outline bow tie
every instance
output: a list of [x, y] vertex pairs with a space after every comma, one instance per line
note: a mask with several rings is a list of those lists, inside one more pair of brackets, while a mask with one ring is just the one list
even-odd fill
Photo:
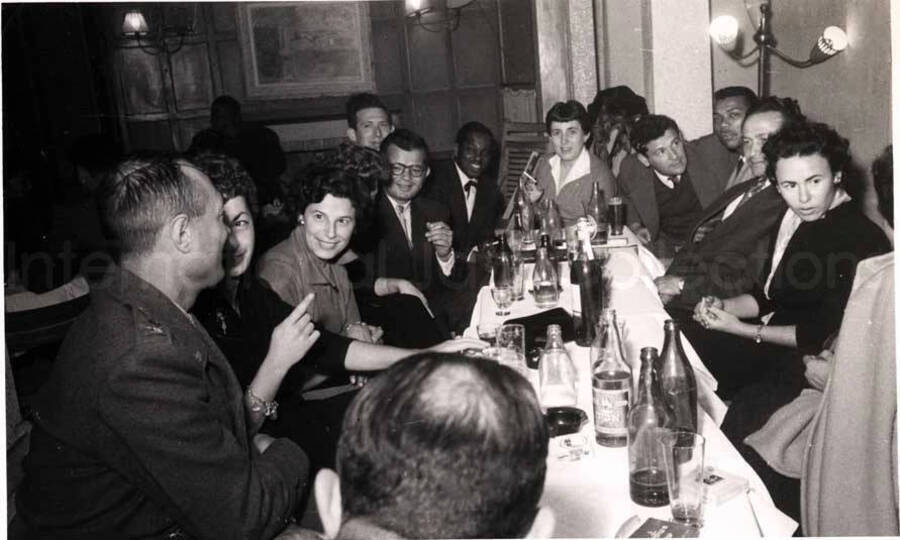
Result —
[[472, 188], [477, 189], [477, 186], [478, 182], [473, 180], [469, 180], [464, 186], [464, 190], [466, 193], [468, 196]]

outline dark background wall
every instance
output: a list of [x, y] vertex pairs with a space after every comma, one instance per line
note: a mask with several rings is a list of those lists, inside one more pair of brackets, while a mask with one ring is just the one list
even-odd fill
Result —
[[[112, 133], [125, 149], [185, 150], [194, 134], [208, 125], [209, 104], [217, 95], [230, 94], [242, 102], [246, 121], [271, 125], [341, 121], [346, 95], [337, 94], [301, 99], [248, 99], [245, 94], [244, 69], [237, 26], [238, 3], [201, 3], [111, 4], [4, 4], [2, 10], [3, 35], [4, 155], [45, 154], [61, 176], [67, 176], [66, 149], [81, 135], [100, 132]], [[531, 0], [476, 0], [463, 11], [458, 30], [429, 32], [405, 17], [403, 0], [368, 2], [373, 70], [376, 89], [402, 124], [424, 135], [437, 155], [449, 152], [456, 129], [468, 120], [480, 120], [497, 133], [503, 118], [501, 88], [535, 88], [533, 8]], [[195, 21], [194, 31], [175, 54], [148, 55], [133, 40], [121, 37], [121, 24], [126, 10], [140, 8], [151, 26]], [[333, 134], [287, 150], [315, 150], [335, 145]]]

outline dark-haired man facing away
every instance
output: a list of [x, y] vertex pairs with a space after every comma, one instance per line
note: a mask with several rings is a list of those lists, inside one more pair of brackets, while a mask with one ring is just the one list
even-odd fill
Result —
[[494, 362], [457, 355], [423, 354], [403, 360], [369, 382], [355, 399], [345, 417], [337, 455], [337, 472], [325, 468], [316, 478], [315, 497], [327, 537], [345, 540], [379, 538], [501, 538], [550, 537], [554, 523], [552, 510], [539, 507], [546, 471], [548, 435], [539, 404], [530, 384], [513, 370]]
[[126, 160], [101, 184], [99, 194], [104, 221], [119, 245], [119, 260], [102, 283], [92, 288], [91, 304], [70, 329], [52, 373], [34, 405], [34, 427], [19, 504], [20, 515], [39, 538], [272, 538], [288, 525], [306, 479], [309, 462], [299, 447], [287, 440], [249, 433], [242, 389], [226, 360], [202, 327], [187, 313], [199, 292], [223, 279], [222, 251], [226, 238], [222, 199], [205, 175], [186, 162], [163, 158]]

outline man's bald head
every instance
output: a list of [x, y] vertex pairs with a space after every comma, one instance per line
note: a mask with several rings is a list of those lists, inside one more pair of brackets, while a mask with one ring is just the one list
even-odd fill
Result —
[[374, 379], [357, 396], [346, 415], [336, 457], [345, 520], [361, 518], [405, 537], [524, 537], [536, 515], [545, 477], [548, 435], [539, 404], [530, 383], [514, 371], [493, 361], [448, 354], [422, 354], [405, 359]]

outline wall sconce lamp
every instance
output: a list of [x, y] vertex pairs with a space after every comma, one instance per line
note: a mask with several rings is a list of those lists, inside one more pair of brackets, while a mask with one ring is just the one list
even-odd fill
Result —
[[[197, 3], [193, 7], [193, 14], [187, 25], [166, 25], [162, 23], [163, 19], [161, 10], [156, 20], [160, 22], [155, 31], [151, 32], [144, 14], [138, 9], [132, 9], [125, 13], [122, 25], [122, 34], [124, 38], [136, 40], [141, 50], [152, 55], [158, 55], [164, 53], [171, 55], [179, 51], [183, 45], [185, 36], [194, 33], [194, 28], [197, 17]], [[177, 44], [170, 48], [169, 41], [178, 38]]]
[[790, 65], [800, 68], [805, 68], [823, 62], [846, 48], [848, 44], [847, 34], [840, 28], [835, 26], [828, 26], [814, 44], [807, 60], [797, 60], [788, 56], [776, 48], [776, 40], [770, 29], [771, 9], [770, 1], [767, 0], [759, 6], [761, 16], [758, 28], [752, 38], [758, 46], [743, 56], [738, 52], [739, 25], [734, 17], [725, 15], [717, 17], [712, 21], [709, 31], [711, 38], [724, 50], [738, 60], [746, 59], [758, 50], [758, 93], [761, 97], [768, 95], [769, 81], [769, 55], [774, 54]]
[[461, 10], [475, 0], [406, 0], [406, 15], [425, 30], [432, 32], [441, 32], [445, 30], [454, 31], [459, 27]]

